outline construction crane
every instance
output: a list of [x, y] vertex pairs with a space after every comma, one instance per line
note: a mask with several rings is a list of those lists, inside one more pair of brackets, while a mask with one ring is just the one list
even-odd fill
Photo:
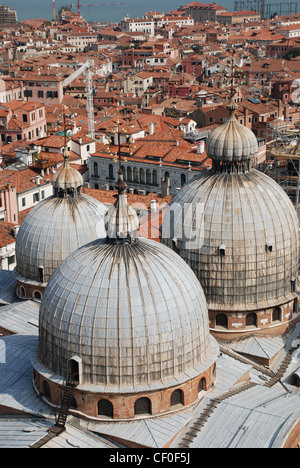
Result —
[[87, 100], [87, 106], [88, 126], [89, 136], [94, 139], [95, 138], [94, 119], [93, 93], [92, 78], [92, 68], [94, 65], [94, 61], [89, 59], [84, 63], [84, 64], [68, 77], [64, 80], [63, 85], [64, 87], [68, 86], [71, 82], [83, 73], [85, 73], [86, 78]]

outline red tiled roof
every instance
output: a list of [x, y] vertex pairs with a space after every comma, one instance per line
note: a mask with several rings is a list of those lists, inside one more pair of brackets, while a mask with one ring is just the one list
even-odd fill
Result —
[[2, 248], [9, 244], [16, 242], [16, 239], [14, 235], [14, 229], [15, 225], [11, 223], [3, 222], [5, 221], [0, 221], [0, 248]]

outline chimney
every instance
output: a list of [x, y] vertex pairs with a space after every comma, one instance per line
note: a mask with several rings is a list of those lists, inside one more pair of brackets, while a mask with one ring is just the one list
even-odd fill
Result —
[[157, 211], [157, 201], [155, 200], [151, 200], [150, 203], [150, 210], [152, 213]]
[[156, 124], [152, 123], [150, 123], [148, 124], [149, 128], [149, 135], [153, 135], [154, 133], [154, 125]]
[[19, 231], [20, 226], [18, 225], [17, 225], [13, 227], [13, 233], [15, 238], [17, 238], [17, 235]]
[[164, 197], [168, 196], [170, 195], [170, 191], [169, 180], [168, 178], [161, 180], [161, 196]]
[[200, 141], [197, 145], [197, 154], [202, 154], [204, 152], [205, 148], [205, 143], [204, 141]]

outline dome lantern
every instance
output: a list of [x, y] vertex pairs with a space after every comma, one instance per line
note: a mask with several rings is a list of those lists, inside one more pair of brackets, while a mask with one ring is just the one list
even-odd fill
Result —
[[235, 113], [238, 107], [234, 100], [234, 94], [233, 94], [227, 107], [229, 111], [229, 117], [226, 123], [216, 128], [210, 135], [207, 140], [206, 152], [208, 157], [212, 159], [213, 163], [213, 169], [219, 172], [246, 172], [251, 169], [252, 159], [258, 154], [258, 145], [256, 137], [252, 131], [237, 121]]

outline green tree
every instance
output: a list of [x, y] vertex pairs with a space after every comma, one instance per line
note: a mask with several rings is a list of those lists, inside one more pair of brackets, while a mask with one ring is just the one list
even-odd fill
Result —
[[59, 9], [58, 14], [59, 18], [61, 15], [63, 10], [64, 11], [71, 11], [71, 7], [67, 5], [66, 5], [64, 6], [63, 6]]

